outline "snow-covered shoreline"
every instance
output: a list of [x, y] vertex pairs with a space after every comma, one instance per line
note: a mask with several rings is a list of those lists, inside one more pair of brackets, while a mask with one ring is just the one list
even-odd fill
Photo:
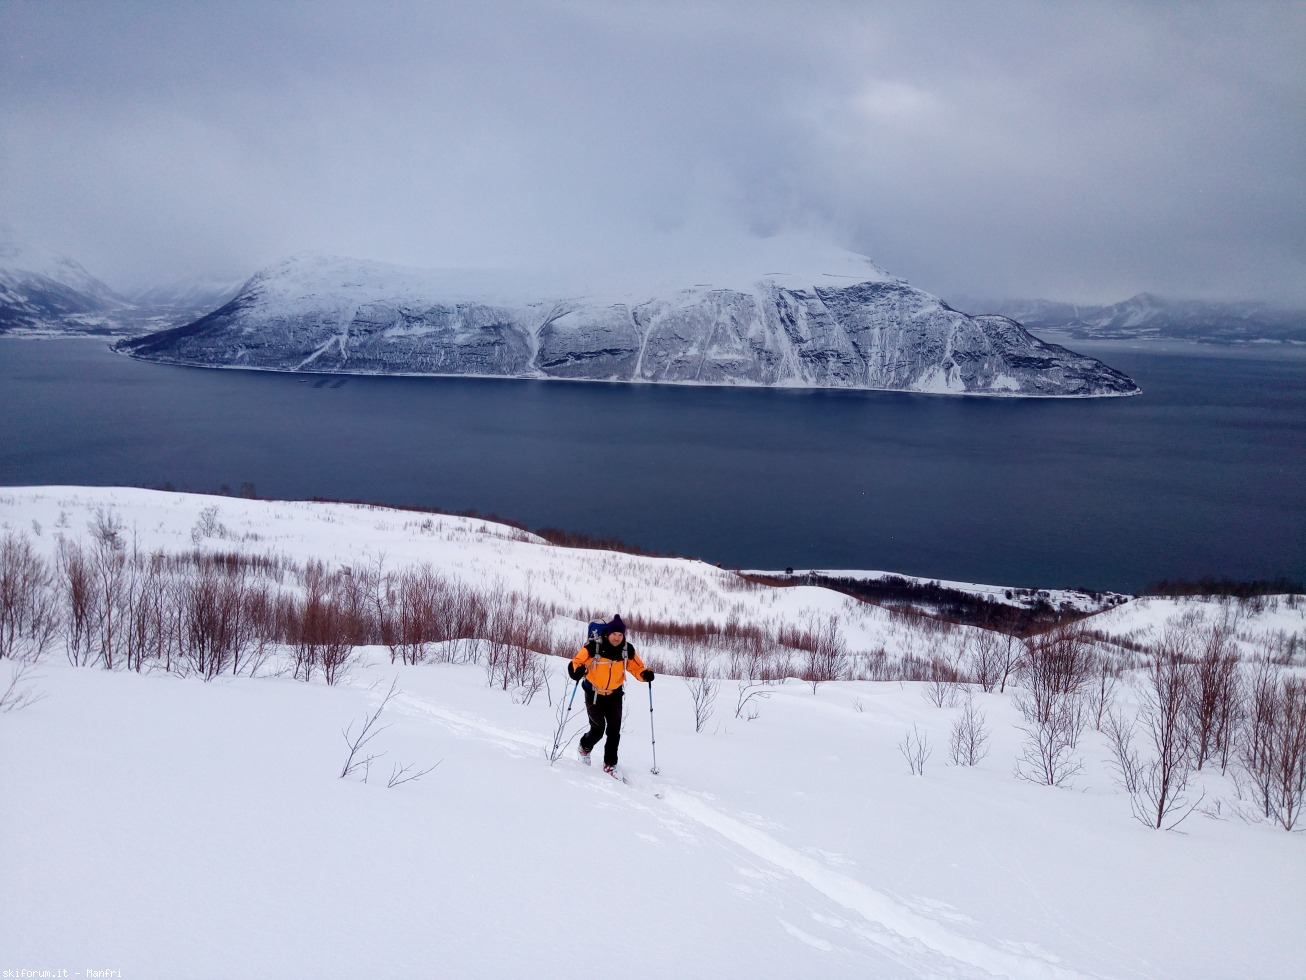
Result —
[[[253, 371], [308, 378], [327, 377], [459, 379], [501, 381], [543, 381], [567, 384], [649, 385], [698, 388], [739, 388], [821, 392], [840, 391], [952, 397], [1050, 400], [1098, 399], [1135, 396], [1143, 393], [1141, 386], [1131, 391], [1090, 394], [1033, 394], [1014, 391], [945, 391], [939, 390], [861, 387], [855, 388], [835, 388], [803, 384], [796, 381], [783, 381], [771, 384], [738, 379], [714, 383], [685, 380], [655, 380], [640, 378], [598, 378], [556, 377], [541, 373], [519, 375], [350, 370], [346, 371], [311, 371], [253, 365], [202, 363], [159, 356], [143, 356], [121, 347], [115, 342], [108, 345], [111, 351], [142, 362], [208, 370]], [[106, 339], [89, 335], [83, 335], [88, 339]], [[54, 335], [41, 339], [61, 339]]]

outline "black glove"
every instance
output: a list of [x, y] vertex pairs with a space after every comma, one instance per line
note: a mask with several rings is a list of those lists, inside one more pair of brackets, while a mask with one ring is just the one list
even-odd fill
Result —
[[569, 677], [574, 681], [579, 681], [586, 673], [586, 667], [583, 665], [575, 666], [569, 664], [568, 669]]
[[650, 669], [645, 669], [641, 679], [645, 682], [650, 683], [654, 680], [654, 672]]

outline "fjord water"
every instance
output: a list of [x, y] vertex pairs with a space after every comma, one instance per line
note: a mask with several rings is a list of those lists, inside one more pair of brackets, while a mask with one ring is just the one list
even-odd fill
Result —
[[1232, 350], [1180, 344], [1068, 342], [1132, 376], [1144, 388], [1141, 397], [1079, 400], [969, 398], [874, 392], [769, 390], [468, 379], [373, 378], [208, 370], [141, 363], [109, 352], [101, 342], [0, 340], [0, 485], [63, 484], [163, 486], [202, 491], [253, 483], [260, 497], [353, 499], [499, 514], [533, 527], [554, 526], [745, 568], [876, 568], [932, 577], [1013, 585], [1138, 589], [1162, 578], [1306, 576], [1306, 351], [1276, 347]]

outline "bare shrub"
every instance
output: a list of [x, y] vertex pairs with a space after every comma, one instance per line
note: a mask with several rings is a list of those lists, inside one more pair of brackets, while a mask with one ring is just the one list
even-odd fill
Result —
[[191, 529], [190, 535], [193, 543], [197, 545], [207, 538], [228, 538], [229, 532], [219, 519], [219, 507], [215, 504], [203, 509], [200, 513]]
[[975, 635], [970, 647], [969, 669], [972, 679], [986, 693], [992, 692], [1003, 679], [1003, 667], [1002, 654], [1003, 640], [1002, 635], [989, 630], [980, 630]]
[[1027, 638], [1021, 666], [1021, 677], [1024, 688], [1018, 702], [1027, 721], [1045, 723], [1061, 708], [1060, 703], [1072, 697], [1077, 699], [1094, 665], [1091, 643], [1081, 626], [1069, 625]]
[[254, 632], [255, 620], [249, 599], [250, 586], [244, 569], [227, 574], [214, 566], [204, 565], [196, 573], [178, 582], [177, 593], [181, 660], [207, 681], [230, 669], [233, 674], [239, 673], [249, 650], [261, 646]]
[[397, 600], [395, 604], [396, 618], [388, 632], [392, 663], [397, 654], [402, 663], [413, 664], [424, 662], [427, 658], [430, 645], [438, 642], [443, 632], [444, 608], [441, 601], [446, 591], [444, 580], [435, 574], [428, 565], [415, 570], [408, 570], [398, 579]]
[[97, 660], [105, 669], [113, 669], [119, 665], [119, 657], [125, 642], [126, 599], [128, 571], [128, 563], [122, 542], [116, 535], [101, 537], [90, 557], [90, 578], [92, 593], [91, 612], [92, 660]]
[[321, 667], [324, 679], [328, 685], [334, 685], [345, 676], [351, 663], [353, 648], [340, 634], [328, 632], [318, 651], [318, 662]]
[[1120, 784], [1130, 796], [1136, 818], [1141, 811], [1132, 801], [1138, 799], [1142, 791], [1143, 773], [1143, 765], [1133, 745], [1133, 740], [1135, 733], [1135, 724], [1112, 709], [1105, 717], [1102, 730], [1109, 740], [1113, 754], [1113, 764], [1117, 770]]
[[1249, 680], [1246, 711], [1238, 749], [1238, 761], [1243, 774], [1251, 781], [1265, 817], [1270, 818], [1273, 812], [1273, 786], [1275, 737], [1274, 730], [1278, 705], [1277, 700], [1281, 669], [1270, 658], [1261, 657], [1254, 662]]
[[311, 563], [305, 572], [305, 595], [296, 605], [291, 640], [295, 654], [294, 677], [310, 682], [315, 671], [320, 668], [327, 683], [333, 686], [345, 674], [352, 655], [354, 623], [350, 620], [348, 608], [341, 603], [335, 591], [338, 587], [338, 577], [329, 574], [321, 564]]
[[97, 508], [94, 513], [93, 520], [86, 526], [97, 543], [112, 550], [121, 550], [125, 545], [124, 534], [125, 526], [120, 517], [111, 510]]
[[90, 560], [86, 552], [79, 544], [61, 540], [56, 564], [58, 584], [64, 607], [64, 632], [68, 660], [75, 666], [87, 666], [91, 658], [95, 597]]
[[1222, 624], [1208, 630], [1202, 654], [1193, 665], [1191, 696], [1185, 706], [1185, 723], [1192, 742], [1193, 764], [1198, 771], [1213, 757], [1221, 758], [1222, 768], [1226, 767], [1239, 708], [1240, 690], [1237, 652]]
[[756, 680], [768, 684], [782, 683], [790, 674], [790, 654], [777, 646], [767, 648], [757, 659], [754, 666], [750, 666], [748, 673], [750, 680]]
[[141, 672], [149, 665], [161, 660], [166, 670], [172, 668], [174, 654], [181, 654], [182, 642], [179, 626], [180, 608], [176, 578], [169, 572], [165, 557], [160, 553], [144, 556], [134, 550], [125, 559], [122, 573], [121, 606], [118, 614], [121, 661], [126, 669]]
[[1087, 720], [1087, 708], [1082, 689], [1092, 669], [1093, 658], [1090, 640], [1081, 627], [1071, 624], [1026, 639], [1020, 668], [1023, 687], [1014, 700], [1026, 723], [1020, 730], [1026, 735], [1014, 772], [1018, 777], [1044, 785], [1065, 786], [1082, 770], [1082, 763], [1074, 754]]
[[1083, 698], [1079, 693], [1058, 695], [1045, 703], [1041, 709], [1044, 713], [1040, 716], [1026, 710], [1027, 724], [1020, 729], [1026, 736], [1014, 773], [1020, 778], [1046, 786], [1067, 786], [1083, 769], [1082, 761], [1074, 755], [1086, 721]]
[[536, 651], [547, 648], [550, 644], [546, 618], [549, 613], [543, 602], [531, 595], [497, 589], [486, 605], [489, 612], [485, 642], [486, 654], [483, 664], [489, 684], [506, 691], [513, 690], [519, 702], [528, 703], [543, 686], [545, 668]]
[[735, 718], [744, 718], [749, 721], [754, 720], [759, 716], [761, 703], [771, 696], [771, 692], [766, 689], [767, 685], [747, 680], [740, 680], [737, 689], [737, 701], [735, 711]]
[[0, 714], [21, 710], [45, 699], [45, 695], [40, 693], [30, 686], [32, 682], [39, 679], [35, 673], [35, 664], [31, 661], [18, 661], [10, 664], [10, 679], [6, 688], [0, 692]]
[[366, 783], [371, 763], [386, 753], [369, 754], [365, 751], [368, 744], [390, 725], [377, 725], [379, 718], [388, 705], [399, 694], [396, 677], [391, 684], [388, 691], [374, 711], [365, 717], [359, 733], [353, 736], [353, 722], [342, 733], [349, 750], [339, 776], [343, 779], [362, 768], [364, 774], [363, 779]]
[[811, 684], [814, 695], [821, 682], [838, 680], [846, 676], [848, 665], [848, 650], [836, 617], [831, 616], [823, 620], [813, 617], [808, 626], [807, 636], [803, 638], [801, 648], [806, 651], [804, 679]]
[[698, 648], [684, 648], [676, 662], [672, 672], [685, 679], [701, 677], [710, 670], [710, 659]]
[[520, 704], [530, 704], [535, 696], [542, 690], [548, 690], [549, 664], [543, 655], [524, 647], [517, 662], [512, 691], [513, 700]]
[[422, 770], [415, 770], [415, 764], [400, 766], [397, 762], [393, 767], [392, 772], [387, 782], [387, 788], [394, 788], [405, 783], [418, 780], [438, 767], [443, 760]]
[[381, 554], [371, 559], [367, 566], [355, 570], [357, 586], [370, 610], [370, 616], [375, 628], [375, 639], [389, 649], [392, 665], [399, 655], [398, 644], [397, 612], [398, 598], [396, 577], [385, 569], [385, 555]]
[[939, 708], [955, 706], [960, 695], [959, 676], [955, 663], [943, 655], [937, 655], [929, 661], [927, 669], [927, 678], [922, 694], [930, 703]]
[[279, 634], [276, 625], [278, 621], [277, 612], [280, 597], [264, 583], [246, 583], [241, 594], [240, 626], [239, 641], [233, 649], [231, 660], [231, 674], [237, 675], [243, 672], [251, 676], [256, 675], [266, 662]]
[[53, 575], [47, 562], [36, 553], [27, 538], [7, 531], [0, 540], [0, 659], [7, 658], [33, 662], [42, 656], [57, 637], [59, 621]]
[[1276, 821], [1287, 830], [1293, 830], [1299, 821], [1306, 793], [1306, 685], [1296, 677], [1283, 678], [1280, 667], [1267, 657], [1256, 662], [1250, 685], [1249, 703], [1238, 754], [1242, 770], [1252, 783], [1265, 817]]
[[1086, 708], [1095, 730], [1101, 732], [1108, 716], [1115, 703], [1120, 682], [1103, 659], [1099, 664], [1095, 679], [1085, 689]]
[[1276, 819], [1285, 830], [1292, 831], [1300, 818], [1306, 797], [1306, 683], [1295, 677], [1286, 680], [1280, 690], [1275, 728], [1274, 773], [1274, 808]]
[[950, 739], [950, 756], [954, 765], [974, 766], [988, 754], [988, 744], [990, 736], [985, 713], [975, 705], [973, 697], [968, 697], [965, 702], [962, 715], [953, 723]]
[[1016, 636], [1009, 634], [1000, 634], [1000, 639], [997, 645], [997, 667], [999, 674], [999, 693], [1005, 693], [1005, 688], [1012, 676], [1018, 672], [1022, 663], [1025, 649], [1024, 645]]
[[712, 677], [708, 675], [697, 677], [685, 678], [692, 700], [696, 733], [700, 733], [712, 715], [718, 691], [718, 682]]
[[[1190, 772], [1190, 759], [1184, 723], [1184, 716], [1191, 680], [1191, 671], [1176, 647], [1166, 648], [1164, 641], [1148, 674], [1149, 686], [1145, 689], [1141, 721], [1150, 738], [1153, 752], [1151, 760], [1145, 766], [1142, 787], [1147, 806], [1144, 815], [1147, 823], [1157, 829], [1175, 827], [1192, 808], [1187, 807], [1185, 793]], [[1182, 812], [1177, 821], [1171, 819]]]
[[377, 626], [372, 617], [372, 608], [367, 569], [344, 567], [333, 578], [334, 585], [333, 592], [341, 620], [341, 629], [351, 646], [366, 646], [378, 636]]
[[859, 652], [856, 656], [856, 675], [858, 679], [877, 681], [896, 679], [896, 664], [890, 661], [888, 651], [881, 647], [875, 650]]
[[910, 771], [913, 775], [923, 775], [925, 764], [932, 754], [932, 749], [929, 745], [927, 736], [921, 733], [915, 724], [912, 730], [906, 733], [903, 740], [898, 743], [899, 750], [908, 763]]
[[[551, 765], [565, 754], [571, 743], [581, 732], [583, 726], [572, 731], [569, 736], [565, 731], [572, 717], [571, 712], [579, 684], [579, 680], [573, 685], [570, 697], [559, 697], [555, 709], [556, 723], [554, 740], [550, 749], [546, 750], [546, 757]], [[587, 723], [585, 714], [582, 710], [576, 717]]]
[[[1168, 633], [1159, 646], [1148, 672], [1142, 707], [1135, 722], [1112, 710], [1106, 716], [1102, 728], [1111, 746], [1119, 783], [1129, 796], [1133, 815], [1140, 823], [1153, 829], [1174, 830], [1200, 805], [1203, 795], [1191, 802], [1187, 790], [1192, 768], [1191, 744], [1185, 726], [1185, 716], [1191, 696], [1192, 668], [1181, 657], [1188, 641], [1179, 633]], [[1133, 743], [1140, 723], [1148, 741], [1146, 756], [1141, 754]]]
[[[439, 574], [428, 565], [406, 571], [398, 577], [390, 639], [385, 641], [391, 650], [392, 660], [397, 656], [405, 663], [419, 663], [433, 658], [443, 662], [465, 662], [474, 653], [473, 638], [486, 635], [492, 645], [500, 642], [495, 633], [513, 613], [503, 610], [502, 590], [494, 590], [488, 597], [479, 595], [466, 584]], [[493, 646], [490, 652], [492, 660], [497, 657], [500, 648]], [[496, 616], [500, 617], [492, 626], [490, 620]]]
[[[632, 631], [658, 638], [659, 644], [676, 651], [694, 650], [722, 664], [724, 677], [753, 682], [775, 683], [795, 674], [817, 687], [824, 680], [842, 679], [849, 675], [852, 658], [835, 617], [810, 616], [804, 624], [782, 622], [747, 622], [732, 614], [724, 623], [667, 621], [638, 616], [633, 613], [627, 618]], [[733, 579], [745, 588], [758, 587], [744, 579]], [[791, 670], [794, 659], [801, 665]], [[576, 617], [585, 618], [582, 610]]]

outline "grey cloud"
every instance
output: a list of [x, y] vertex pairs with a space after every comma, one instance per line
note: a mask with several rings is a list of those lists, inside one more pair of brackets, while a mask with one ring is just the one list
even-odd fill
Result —
[[114, 285], [195, 275], [236, 276], [303, 247], [416, 264], [504, 264], [611, 256], [671, 230], [711, 237], [735, 226], [761, 232], [813, 228], [933, 292], [1113, 300], [1139, 290], [1306, 301], [1304, 75], [1298, 56], [1306, 25], [1303, 4], [1187, 4], [537, 3], [504, 1], [473, 4], [112, 4], [8, 3], [0, 7], [0, 215], [34, 237], [71, 252]]

